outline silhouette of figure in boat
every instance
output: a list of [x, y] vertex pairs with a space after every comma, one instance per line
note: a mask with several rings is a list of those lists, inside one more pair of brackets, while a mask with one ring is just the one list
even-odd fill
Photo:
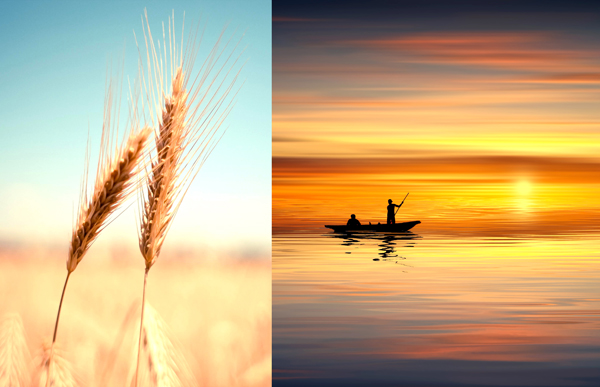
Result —
[[362, 224], [356, 218], [355, 214], [352, 214], [350, 219], [347, 222], [347, 226], [359, 226]]
[[388, 199], [387, 214], [387, 224], [395, 224], [395, 213], [396, 207], [400, 207], [402, 205], [399, 205], [392, 203], [392, 199]]

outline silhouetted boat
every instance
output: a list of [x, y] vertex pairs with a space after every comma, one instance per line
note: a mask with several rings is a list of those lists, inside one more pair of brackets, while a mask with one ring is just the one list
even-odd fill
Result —
[[359, 226], [335, 225], [325, 225], [326, 229], [327, 228], [333, 229], [334, 232], [341, 233], [349, 232], [354, 231], [363, 231], [386, 232], [404, 232], [409, 230], [415, 226], [421, 223], [420, 221], [413, 221], [411, 222], [407, 222], [391, 224], [363, 224]]

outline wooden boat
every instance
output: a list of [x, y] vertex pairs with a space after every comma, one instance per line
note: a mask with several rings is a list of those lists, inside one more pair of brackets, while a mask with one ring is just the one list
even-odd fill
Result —
[[337, 233], [342, 233], [360, 231], [388, 232], [405, 232], [409, 230], [415, 226], [421, 223], [420, 221], [412, 221], [410, 222], [406, 222], [391, 224], [363, 224], [359, 226], [335, 225], [325, 225], [326, 228], [334, 229], [332, 230]]

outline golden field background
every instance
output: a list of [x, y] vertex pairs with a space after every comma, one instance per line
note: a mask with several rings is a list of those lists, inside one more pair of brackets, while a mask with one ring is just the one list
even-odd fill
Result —
[[[189, 251], [185, 254], [169, 255], [168, 251], [149, 273], [146, 300], [165, 321], [169, 336], [185, 358], [199, 385], [206, 386], [268, 386], [271, 382], [271, 268], [269, 259], [251, 261], [240, 259], [203, 259], [197, 252]], [[135, 351], [139, 326], [139, 314], [135, 308], [140, 304], [143, 281], [143, 262], [136, 251], [130, 251], [126, 248], [101, 248], [93, 248], [70, 278], [62, 311], [57, 340], [58, 347], [66, 359], [72, 363], [73, 372], [82, 385], [91, 386], [99, 383], [114, 345], [121, 333], [125, 334], [110, 385], [127, 385], [135, 358]], [[56, 248], [33, 247], [29, 248], [4, 244], [0, 249], [0, 318], [8, 313], [18, 313], [22, 318], [27, 337], [28, 346], [33, 358], [40, 354], [43, 342], [50, 342], [61, 291], [66, 274], [64, 250]], [[125, 324], [126, 315], [131, 308], [135, 317]]]

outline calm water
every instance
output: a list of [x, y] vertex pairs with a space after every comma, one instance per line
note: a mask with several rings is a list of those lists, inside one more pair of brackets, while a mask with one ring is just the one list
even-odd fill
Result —
[[415, 234], [339, 236], [326, 231], [321, 234], [275, 235], [273, 240], [273, 386], [600, 386], [600, 257], [597, 234], [517, 238], [443, 237], [420, 232], [416, 227]]

